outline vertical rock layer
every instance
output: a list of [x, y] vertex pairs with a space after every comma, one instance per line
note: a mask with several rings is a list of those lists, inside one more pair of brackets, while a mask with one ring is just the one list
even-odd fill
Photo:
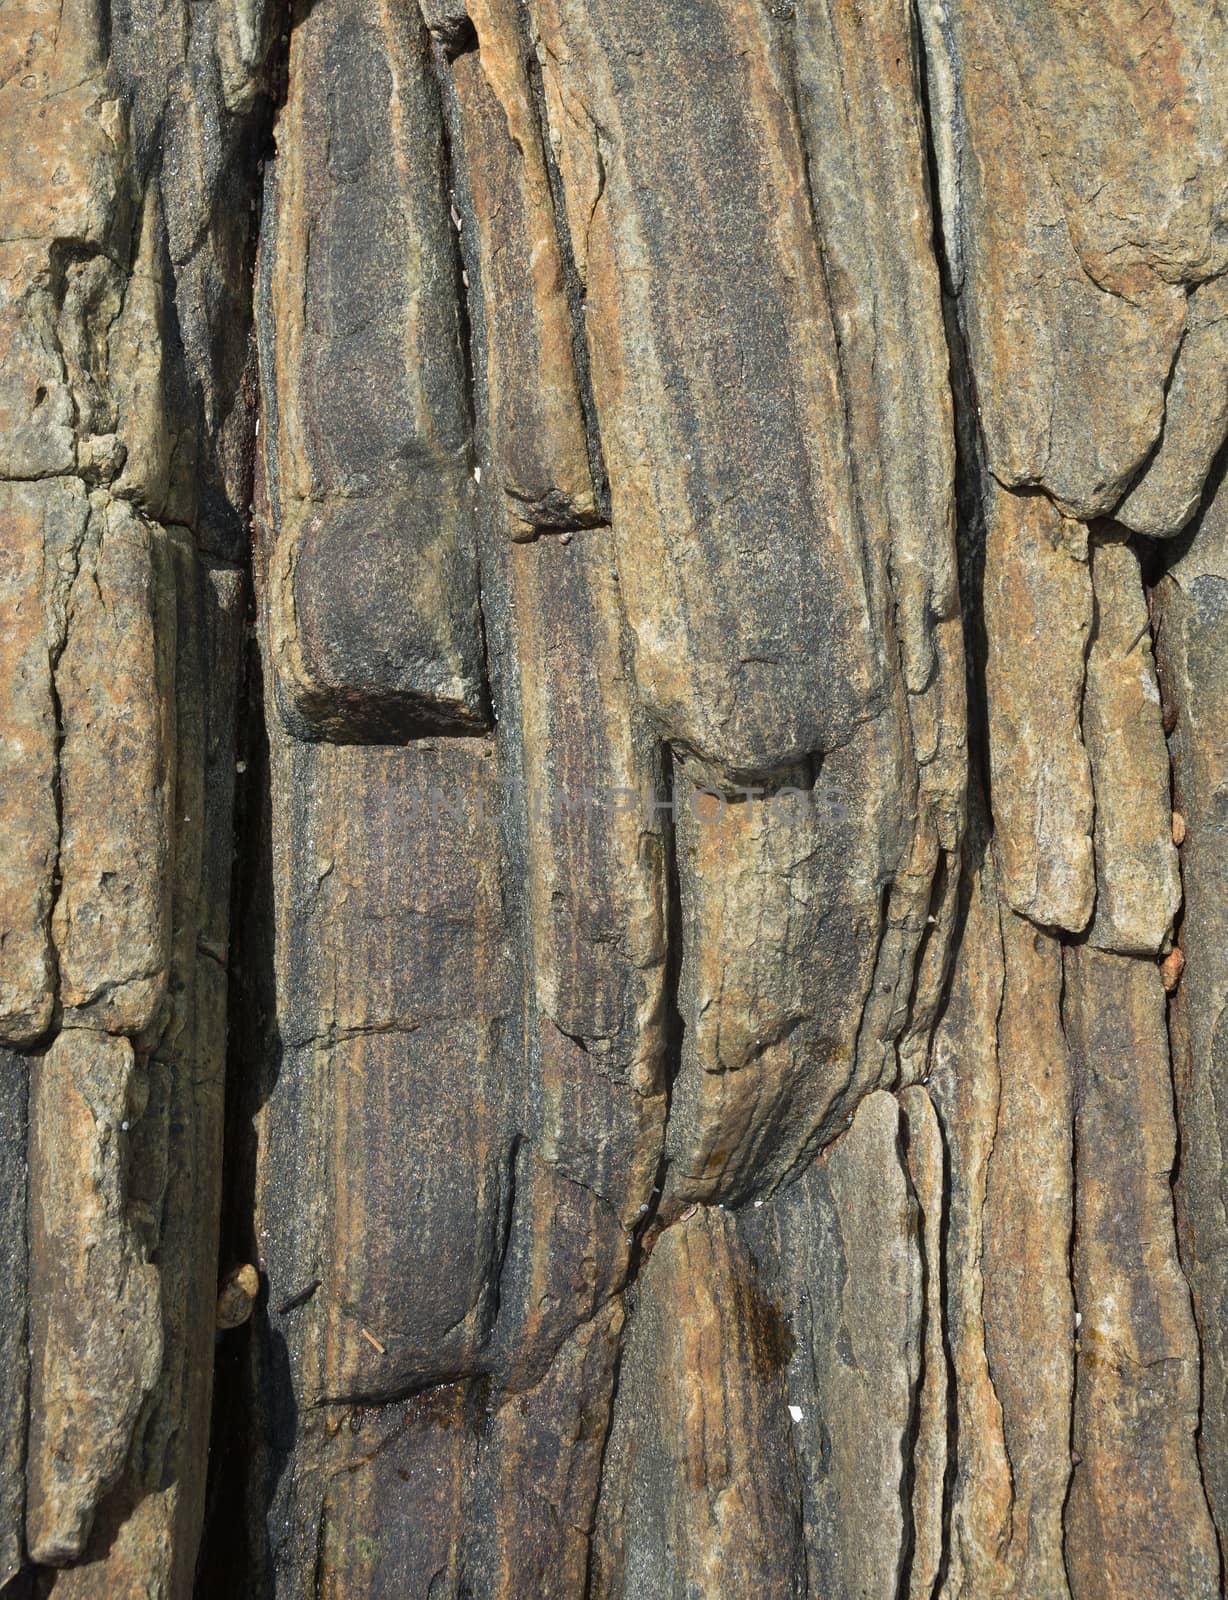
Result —
[[20, 0], [0, 13], [0, 1348], [0, 1588], [13, 1595], [558, 1597], [1209, 1598], [1220, 1591], [1228, 1499], [1225, 703], [1228, 31], [1200, 0], [1073, 10], [1053, 0], [420, 0], [140, 0], [103, 10]]

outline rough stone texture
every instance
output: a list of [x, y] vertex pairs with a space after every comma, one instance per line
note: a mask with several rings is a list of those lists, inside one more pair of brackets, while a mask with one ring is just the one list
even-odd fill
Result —
[[1094, 809], [1091, 768], [1080, 734], [1087, 652], [1092, 620], [1092, 590], [1085, 527], [1063, 517], [1043, 495], [1014, 495], [995, 489], [990, 493], [984, 579], [991, 798], [1001, 858], [1003, 892], [1011, 907], [1040, 925], [1082, 932], [1096, 901], [1092, 837]]
[[1194, 1446], [1199, 1413], [1198, 1347], [1188, 1288], [1178, 1261], [1170, 1178], [1176, 1152], [1162, 982], [1152, 965], [1082, 946], [1068, 952], [1065, 1003], [1076, 1077], [1076, 1158], [1080, 1175], [1072, 1266], [1079, 1316], [1077, 1389], [1072, 1440], [1076, 1462], [1067, 1510], [1067, 1563], [1074, 1600], [1127, 1593], [1197, 1597], [1219, 1593], [1219, 1558]]
[[539, 530], [574, 528], [599, 520], [573, 345], [575, 337], [562, 253], [516, 7], [507, 0], [476, 0], [470, 9], [480, 48], [457, 60], [453, 74], [464, 152], [461, 163], [477, 231], [485, 389], [491, 459], [486, 462], [506, 496], [513, 537], [530, 538]]
[[1228, 501], [1221, 475], [1194, 538], [1157, 586], [1158, 650], [1165, 700], [1172, 708], [1174, 803], [1186, 828], [1180, 853], [1186, 904], [1180, 932], [1185, 963], [1181, 981], [1169, 1009], [1181, 1158], [1175, 1189], [1183, 1264], [1191, 1284], [1202, 1354], [1202, 1400], [1199, 1448], [1207, 1491], [1223, 1546], [1228, 1517], [1228, 1126], [1228, 945], [1224, 937], [1228, 888], [1228, 804], [1224, 774], [1228, 765]]
[[129, 1041], [70, 1026], [33, 1069], [30, 1115], [30, 1336], [32, 1348], [26, 1537], [34, 1560], [61, 1565], [82, 1553], [98, 1501], [120, 1477], [142, 1407], [157, 1378], [162, 1354], [159, 1277], [133, 1215], [128, 1168], [132, 1129], [145, 1111], [149, 1087]]
[[0, 749], [0, 799], [5, 845], [0, 864], [3, 928], [0, 938], [0, 1026], [5, 1037], [15, 1043], [32, 1043], [51, 1025], [57, 976], [49, 929], [60, 828], [56, 790], [58, 772], [57, 717], [52, 674], [53, 655], [63, 633], [46, 614], [57, 609], [61, 556], [71, 570], [89, 513], [81, 483], [69, 479], [35, 483], [5, 483], [0, 488], [4, 535], [2, 580], [7, 621], [1, 646], [4, 741]]
[[0, 1317], [0, 1358], [7, 1376], [0, 1412], [0, 1465], [3, 1486], [0, 1490], [0, 1589], [16, 1576], [23, 1564], [24, 1484], [29, 1363], [26, 1299], [27, 1277], [26, 1221], [27, 1201], [26, 1133], [29, 1076], [25, 1061], [13, 1052], [0, 1050], [0, 1270], [4, 1287], [3, 1313]]
[[441, 112], [423, 25], [409, 9], [373, 18], [357, 3], [316, 6], [294, 31], [288, 67], [290, 91], [275, 130], [284, 157], [269, 167], [260, 291], [266, 476], [277, 550], [268, 600], [278, 691], [295, 732], [379, 741], [434, 729], [475, 730], [486, 722], [472, 506], [470, 417], [465, 385], [456, 253], [448, 221]]
[[170, 955], [175, 783], [175, 636], [174, 579], [164, 535], [127, 506], [99, 491], [92, 499], [89, 525], [77, 558], [77, 574], [65, 601], [67, 638], [55, 675], [62, 711], [60, 762], [61, 826], [59, 864], [62, 886], [51, 925], [59, 960], [62, 1004], [96, 1015], [100, 1027], [143, 1039], [156, 1024], [166, 993]]
[[[200, 1312], [216, 1295], [237, 677], [247, 589], [242, 569], [254, 412], [247, 368], [260, 80], [238, 81], [268, 40], [267, 21], [247, 7], [127, 6], [111, 14], [26, 0], [0, 19], [0, 352], [0, 576], [7, 618], [0, 653], [0, 1037], [34, 1053], [4, 1056], [2, 1162], [5, 1407], [0, 1581], [74, 1596], [191, 1594], [204, 1500], [214, 1330]], [[231, 29], [231, 85], [244, 118], [228, 116], [216, 51]]]
[[1188, 301], [1186, 328], [1167, 392], [1164, 431], [1138, 482], [1115, 510], [1115, 518], [1133, 531], [1158, 537], [1172, 536], [1184, 529], [1196, 512], [1214, 459], [1228, 432], [1228, 280], [1223, 275], [1192, 290]]
[[[665, 736], [734, 777], [758, 775], [844, 743], [883, 692], [883, 663], [862, 564], [832, 317], [807, 200], [804, 150], [768, 14], [727, 0], [664, 10], [643, 0], [545, 0], [532, 8], [545, 56], [551, 133], [566, 151], [564, 173], [571, 238], [582, 277], [596, 400], [610, 485], [621, 594], [636, 641], [636, 682]], [[739, 233], [739, 249], [726, 248], [730, 228]]]
[[1088, 939], [1098, 947], [1125, 953], [1157, 953], [1164, 947], [1182, 899], [1176, 849], [1173, 843], [1169, 764], [1145, 598], [1135, 554], [1124, 544], [1095, 544], [1091, 556], [1095, 609], [1083, 707], [1083, 726], [1096, 797], [1094, 844], [1097, 899]]
[[643, 1273], [620, 1370], [620, 1400], [607, 1449], [592, 1568], [596, 1592], [613, 1597], [673, 1597], [694, 1589], [715, 1596], [754, 1592], [772, 1600], [794, 1594], [802, 1548], [796, 1461], [790, 1443], [785, 1336], [778, 1314], [765, 1301], [735, 1219], [720, 1209], [705, 1209], [663, 1235]]
[[1208, 16], [1197, 0], [1178, 0], [1153, 20], [1132, 0], [1113, 1], [1093, 18], [1052, 0], [930, 0], [921, 10], [942, 136], [935, 141], [946, 250], [964, 316], [990, 468], [1007, 486], [1041, 486], [1070, 515], [1089, 517], [1111, 512], [1152, 452], [1165, 427], [1167, 387], [1187, 322], [1186, 290], [1225, 270], [1222, 183], [1226, 137], [1222, 98], [1210, 88], [1224, 73], [1228, 36], [1222, 15]]
[[0, 10], [0, 1257], [0, 1586], [7, 1595], [559, 1600], [829, 1595], [835, 1600], [1200, 1600], [1220, 1592], [1228, 1490], [1225, 704], [1228, 33], [1220, 5], [1048, 0], [560, 0], [139, 0], [103, 9], [14, 0]]

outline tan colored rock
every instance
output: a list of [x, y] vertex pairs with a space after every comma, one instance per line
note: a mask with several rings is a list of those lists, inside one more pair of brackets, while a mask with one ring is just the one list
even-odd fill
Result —
[[173, 569], [164, 533], [102, 490], [92, 498], [89, 527], [67, 605], [67, 636], [55, 675], [63, 726], [60, 766], [62, 831], [60, 854], [61, 889], [51, 925], [60, 967], [61, 1000], [66, 1007], [87, 1008], [99, 1026], [139, 1036], [156, 1027], [167, 990], [171, 936], [171, 876], [175, 830], [175, 598]]
[[905, 1090], [899, 1097], [905, 1137], [908, 1173], [918, 1205], [924, 1300], [921, 1379], [912, 1456], [912, 1544], [909, 1590], [910, 1600], [930, 1600], [944, 1566], [945, 1548], [944, 1512], [948, 1463], [948, 1411], [952, 1373], [948, 1363], [944, 1317], [944, 1287], [943, 1229], [945, 1218], [945, 1162], [941, 1128], [928, 1091], [916, 1085]]
[[26, 479], [74, 472], [76, 464], [74, 407], [58, 342], [54, 278], [48, 245], [35, 240], [0, 244], [0, 473], [7, 478]]
[[0, 1398], [0, 1587], [18, 1575], [24, 1563], [25, 1465], [30, 1352], [27, 1319], [27, 1128], [29, 1072], [26, 1061], [16, 1053], [0, 1047], [0, 1281], [5, 1286], [0, 1318], [0, 1356], [7, 1376]]
[[940, 0], [921, 9], [935, 102], [945, 127], [937, 142], [946, 245], [976, 378], [976, 399], [992, 472], [1010, 488], [1044, 487], [1071, 516], [1092, 517], [1112, 511], [1151, 454], [1164, 427], [1167, 384], [1186, 324], [1186, 290], [1224, 269], [1216, 193], [1223, 161], [1223, 113], [1208, 86], [1225, 58], [1223, 19], [1208, 20], [1197, 0], [1177, 0], [1153, 29], [1144, 10], [1114, 3], [1093, 21], [1048, 0]]
[[970, 868], [961, 896], [964, 906], [963, 935], [955, 961], [949, 1002], [935, 1037], [929, 1088], [939, 1117], [950, 1169], [943, 1260], [953, 1385], [955, 1455], [948, 1527], [948, 1564], [940, 1594], [947, 1600], [1010, 1595], [1015, 1589], [1012, 1553], [1012, 1479], [1003, 1426], [1003, 1411], [990, 1370], [984, 1314], [987, 1262], [987, 1195], [1002, 1093], [997, 1031], [1007, 981], [992, 853], [987, 847], [984, 808], [979, 796], [972, 809], [969, 845]]
[[1091, 763], [1096, 800], [1094, 843], [1097, 899], [1088, 937], [1095, 946], [1124, 953], [1159, 953], [1168, 937], [1182, 897], [1171, 810], [1169, 764], [1145, 598], [1137, 558], [1128, 545], [1097, 541], [1091, 551], [1095, 612], [1083, 707], [1084, 739]]
[[83, 536], [88, 509], [82, 487], [74, 479], [32, 484], [0, 483], [0, 592], [6, 623], [0, 638], [0, 807], [0, 908], [0, 1037], [17, 1044], [34, 1042], [51, 1024], [57, 970], [49, 932], [59, 840], [57, 805], [57, 718], [52, 675], [57, 642], [50, 634], [47, 615], [59, 580], [58, 553], [71, 563]]
[[21, 0], [6, 8], [0, 28], [0, 130], [0, 235], [5, 243], [35, 239], [69, 241], [86, 254], [106, 247], [125, 227], [124, 207], [117, 204], [127, 162], [127, 129], [122, 103], [105, 84], [105, 45], [98, 17], [86, 6], [62, 12], [46, 0]]
[[216, 1327], [211, 1311], [216, 1294], [226, 1036], [228, 894], [233, 850], [235, 684], [247, 595], [240, 573], [200, 562], [180, 531], [168, 530], [176, 572], [176, 739], [181, 756], [176, 769], [177, 832], [172, 891], [174, 928], [168, 1021], [148, 1066], [147, 1107], [129, 1134], [128, 1203], [135, 1230], [157, 1263], [162, 1335], [162, 1361], [122, 1477], [98, 1508], [82, 1560], [56, 1581], [75, 1600], [104, 1600], [117, 1592], [188, 1596], [193, 1590], [205, 1498], [206, 1459], [200, 1447], [210, 1430]]
[[37, 1562], [61, 1565], [80, 1555], [100, 1500], [120, 1477], [143, 1406], [157, 1379], [162, 1353], [159, 1277], [130, 1215], [127, 1160], [133, 1126], [140, 1118], [146, 1084], [129, 1042], [76, 1026], [65, 1029], [32, 1070], [30, 1170], [30, 1320], [32, 1356], [26, 1526], [29, 1551]]
[[757, 1283], [755, 1269], [731, 1213], [703, 1207], [661, 1235], [644, 1270], [620, 1368], [619, 1399], [607, 1448], [591, 1565], [592, 1592], [604, 1600], [673, 1596], [690, 1584], [712, 1598], [754, 1593], [768, 1600], [793, 1595], [800, 1548], [799, 1488], [792, 1450], [784, 1373], [788, 1342], [778, 1314]]
[[1074, 1600], [1097, 1600], [1126, 1593], [1197, 1600], [1219, 1594], [1219, 1556], [1194, 1444], [1200, 1413], [1198, 1346], [1188, 1287], [1178, 1257], [1170, 1179], [1176, 1151], [1163, 990], [1152, 963], [1103, 953], [1087, 945], [1067, 948], [1065, 1008], [1076, 1074], [1076, 1225], [1072, 1262], [1080, 1321], [1073, 1445], [1077, 1458], [1066, 1515], [1066, 1558]]
[[531, 538], [536, 531], [580, 526], [599, 517], [573, 350], [574, 333], [539, 124], [531, 99], [517, 9], [512, 0], [475, 0], [469, 9], [480, 47], [458, 58], [452, 72], [463, 134], [467, 190], [476, 226], [476, 255], [481, 299], [487, 417], [493, 469], [504, 494], [513, 538]]
[[1215, 457], [1228, 432], [1228, 281], [1223, 276], [1196, 287], [1190, 294], [1185, 332], [1167, 393], [1163, 435], [1139, 479], [1113, 513], [1116, 520], [1139, 533], [1159, 537], [1175, 535], [1187, 526], [1198, 508]]
[[989, 511], [984, 583], [991, 794], [1003, 894], [1013, 909], [1039, 924], [1080, 932], [1091, 917], [1095, 891], [1092, 843], [1094, 806], [1090, 766], [1080, 733], [1086, 657], [1092, 621], [1092, 593], [1085, 528], [1062, 517], [1044, 496], [992, 491]]
[[1200, 1338], [1202, 1401], [1199, 1453], [1205, 1485], [1223, 1548], [1228, 1538], [1228, 1272], [1228, 1049], [1228, 823], [1223, 806], [1224, 774], [1228, 767], [1228, 496], [1221, 483], [1192, 544], [1157, 585], [1158, 655], [1166, 710], [1171, 715], [1174, 794], [1185, 829], [1181, 855], [1185, 900], [1179, 954], [1183, 965], [1168, 1008], [1181, 1156], [1175, 1185], [1182, 1263], [1190, 1282]]
[[1072, 1340], [1075, 1308], [1069, 1267], [1073, 1213], [1072, 1072], [1062, 1026], [1062, 952], [1058, 942], [1003, 906], [1000, 926], [1005, 983], [997, 1027], [999, 1090], [993, 1143], [986, 1170], [982, 1314], [989, 1371], [1001, 1409], [1002, 1432], [1012, 1480], [1008, 1547], [996, 1554], [1010, 1576], [1004, 1594], [1058, 1596], [1067, 1593], [1062, 1520], [1070, 1479], [1070, 1432], [1075, 1373]]
[[868, 1007], [885, 934], [882, 883], [893, 865], [891, 822], [899, 785], [899, 751], [880, 723], [871, 723], [849, 747], [827, 758], [817, 781], [804, 769], [789, 775], [783, 785], [730, 799], [684, 767], [678, 770], [674, 805], [681, 915], [682, 964], [678, 998], [685, 1029], [670, 1105], [668, 1195], [673, 1212], [694, 1201], [745, 1201], [801, 1170], [812, 1151], [842, 1131], [861, 1096], [877, 1085], [883, 1070], [882, 1050], [858, 1060], [858, 1025]]
[[224, 1278], [218, 1294], [216, 1312], [217, 1327], [222, 1331], [241, 1326], [250, 1319], [255, 1301], [259, 1291], [259, 1274], [250, 1263], [233, 1269]]

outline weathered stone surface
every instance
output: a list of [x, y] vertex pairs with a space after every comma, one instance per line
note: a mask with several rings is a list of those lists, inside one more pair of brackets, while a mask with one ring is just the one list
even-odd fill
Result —
[[988, 704], [991, 795], [1004, 896], [1014, 909], [1038, 924], [1081, 932], [1091, 916], [1095, 892], [1092, 837], [1094, 807], [1091, 770], [1080, 736], [1086, 653], [1093, 617], [1086, 528], [1061, 516], [1045, 497], [994, 490], [990, 499], [984, 581], [984, 609], [987, 646], [985, 681]]
[[0, 483], [0, 516], [3, 520], [3, 540], [0, 544], [0, 587], [7, 621], [0, 642], [0, 711], [5, 736], [0, 744], [0, 824], [5, 842], [0, 858], [0, 879], [3, 926], [0, 930], [0, 1036], [14, 1043], [31, 1043], [51, 1025], [56, 973], [49, 928], [59, 841], [57, 720], [52, 668], [63, 639], [55, 637], [56, 592], [61, 581], [61, 559], [71, 573], [89, 513], [83, 489], [74, 479], [34, 484]]
[[955, 1452], [950, 1497], [947, 1570], [940, 1595], [954, 1597], [1010, 1595], [1016, 1591], [1017, 1558], [1012, 1548], [1012, 1476], [1004, 1435], [1002, 1406], [995, 1389], [988, 1356], [985, 1317], [988, 1176], [996, 1141], [1001, 1093], [997, 1029], [1005, 988], [1005, 965], [992, 853], [988, 847], [984, 807], [977, 797], [969, 831], [969, 869], [962, 891], [963, 933], [955, 963], [949, 1001], [935, 1038], [929, 1086], [942, 1129], [949, 1176], [943, 1266], [953, 1386]]
[[939, 1120], [927, 1090], [913, 1085], [900, 1095], [908, 1172], [918, 1207], [923, 1296], [920, 1391], [916, 1400], [916, 1420], [912, 1456], [912, 1538], [908, 1592], [911, 1600], [926, 1600], [933, 1595], [945, 1564], [944, 1511], [949, 1458], [949, 1408], [951, 1374], [945, 1341], [943, 1233], [945, 1214], [945, 1156]]
[[529, 979], [525, 1002], [526, 1074], [514, 1116], [522, 1135], [517, 1154], [514, 1209], [500, 1284], [500, 1314], [494, 1337], [494, 1371], [517, 1390], [540, 1381], [562, 1340], [607, 1302], [626, 1280], [634, 1239], [659, 1184], [667, 1103], [666, 1070], [671, 1021], [667, 1006], [668, 814], [663, 805], [661, 760], [653, 734], [636, 702], [612, 570], [609, 529], [587, 530], [573, 542], [509, 547], [501, 524], [486, 572], [491, 615], [515, 619], [513, 647], [494, 672], [502, 711], [499, 768], [505, 819], [523, 891], [521, 928]]
[[69, 1026], [33, 1065], [30, 1105], [30, 1302], [31, 1374], [26, 1533], [31, 1556], [38, 1562], [62, 1564], [81, 1554], [99, 1501], [120, 1477], [142, 1407], [157, 1380], [162, 1353], [159, 1276], [130, 1207], [128, 1163], [132, 1129], [142, 1115], [149, 1085], [128, 1040]]
[[[0, 1409], [0, 1585], [19, 1594], [447, 1597], [814, 1595], [1000, 1600], [1216, 1594], [1221, 1579], [1210, 1516], [1228, 1507], [1225, 1107], [1224, 631], [1225, 19], [1199, 0], [1072, 9], [1056, 0], [755, 0], [424, 0], [394, 9], [253, 0], [132, 0], [106, 11], [19, 0], [0, 17], [0, 907], [0, 1356], [15, 1375]], [[243, 1263], [243, 1317], [216, 1317], [218, 1291]], [[243, 940], [228, 948], [232, 870]]]
[[679, 1067], [671, 1098], [669, 1194], [674, 1211], [696, 1200], [739, 1202], [770, 1189], [843, 1128], [861, 1095], [878, 1082], [881, 1059], [858, 1071], [857, 1027], [867, 1003], [885, 930], [882, 884], [891, 862], [890, 808], [898, 754], [874, 723], [853, 744], [827, 758], [816, 780], [802, 768], [780, 789], [731, 801], [682, 770], [675, 803], [682, 948], [678, 1001], [684, 1024]]
[[409, 11], [373, 20], [356, 4], [316, 7], [294, 32], [289, 63], [289, 93], [276, 127], [284, 158], [273, 164], [264, 217], [264, 265], [258, 294], [265, 395], [264, 460], [276, 542], [267, 598], [272, 652], [282, 706], [298, 733], [378, 742], [436, 729], [475, 730], [486, 722], [470, 458], [470, 429], [461, 341], [458, 262], [449, 226], [441, 113], [423, 26]]
[[1062, 994], [1061, 946], [1003, 906], [1000, 921], [1004, 985], [997, 1025], [998, 1096], [992, 1149], [986, 1165], [981, 1310], [989, 1372], [1001, 1410], [1002, 1436], [1011, 1477], [1009, 1544], [997, 1557], [1011, 1574], [1008, 1594], [1063, 1595], [1067, 1591], [1063, 1552], [1063, 1514], [1070, 1478], [1070, 1441], [1074, 1364], [1071, 1335], [1075, 1308], [1069, 1279], [1074, 1179], [1071, 1136], [1072, 1078], [1060, 1007]]
[[1198, 1441], [1204, 1479], [1223, 1550], [1228, 1533], [1228, 1152], [1228, 789], [1228, 520], [1228, 498], [1221, 481], [1191, 543], [1156, 588], [1161, 681], [1166, 707], [1171, 709], [1174, 803], [1185, 822], [1181, 858], [1185, 897], [1181, 936], [1185, 965], [1169, 1011], [1181, 1156], [1175, 1186], [1183, 1266], [1189, 1277], [1200, 1337], [1202, 1364], [1201, 1426]]
[[0, 1318], [0, 1357], [6, 1376], [0, 1407], [0, 1588], [17, 1575], [23, 1563], [24, 1540], [25, 1464], [29, 1362], [26, 1318], [27, 1110], [29, 1077], [27, 1063], [14, 1052], [0, 1049], [0, 1283], [4, 1287]]
[[[503, 885], [494, 823], [495, 769], [483, 741], [450, 741], [403, 750], [285, 744], [275, 760], [273, 793], [279, 910], [280, 1090], [265, 1114], [261, 1136], [267, 1198], [256, 1218], [275, 1302], [316, 1278], [323, 1287], [294, 1318], [296, 1389], [309, 1406], [327, 1398], [394, 1398], [431, 1382], [475, 1372], [498, 1302], [497, 1278], [511, 1198], [509, 1099], [516, 1081]], [[356, 809], [366, 807], [373, 825], [391, 796], [398, 796], [399, 827], [349, 826]], [[368, 896], [380, 884], [378, 912]]]
[[55, 674], [64, 733], [60, 757], [62, 887], [52, 919], [63, 1005], [83, 1010], [108, 1030], [142, 1036], [158, 1022], [168, 983], [171, 939], [171, 868], [175, 827], [175, 629], [174, 576], [164, 533], [100, 490], [92, 498], [89, 523], [66, 607], [67, 635]]
[[1167, 392], [1163, 434], [1140, 479], [1114, 512], [1115, 519], [1137, 532], [1163, 538], [1180, 532], [1197, 511], [1213, 461], [1228, 432], [1228, 278], [1219, 277], [1194, 289], [1189, 296], [1185, 333]]
[[805, 164], [785, 70], [767, 13], [721, 0], [666, 11], [638, 0], [544, 0], [530, 8], [542, 40], [551, 138], [559, 141], [571, 239], [582, 275], [594, 389], [610, 483], [621, 595], [636, 641], [636, 677], [649, 710], [667, 737], [734, 777], [758, 775], [844, 743], [882, 692], [882, 662], [872, 628], [852, 488], [834, 330], [805, 188]]
[[1224, 111], [1209, 86], [1222, 71], [1226, 44], [1223, 18], [1208, 19], [1196, 0], [1179, 0], [1152, 24], [1144, 7], [1110, 4], [1093, 19], [1049, 0], [938, 0], [921, 11], [941, 134], [936, 142], [946, 243], [977, 382], [977, 401], [992, 471], [1009, 487], [1044, 486], [1071, 516], [1106, 514], [1120, 500], [1157, 442], [1164, 424], [1166, 387], [1186, 322], [1186, 289], [1222, 271], [1225, 263], [1221, 172], [1224, 161]]
[[607, 1449], [592, 1560], [593, 1592], [603, 1597], [673, 1597], [693, 1589], [718, 1598], [753, 1592], [768, 1598], [792, 1596], [801, 1552], [800, 1488], [792, 1449], [785, 1374], [787, 1352], [778, 1313], [765, 1301], [733, 1215], [707, 1207], [662, 1234], [641, 1277], [620, 1369], [619, 1396]]
[[24, 0], [6, 8], [0, 31], [0, 217], [0, 235], [5, 243], [37, 239], [72, 241], [86, 253], [105, 248], [128, 221], [114, 201], [126, 167], [126, 121], [122, 101], [105, 85], [106, 48], [101, 20], [91, 7], [78, 7], [62, 16], [40, 0]]
[[[479, 1400], [460, 1384], [440, 1387], [395, 1407], [368, 1413], [345, 1411], [312, 1418], [303, 1430], [315, 1446], [310, 1454], [322, 1463], [310, 1480], [310, 1586], [292, 1579], [285, 1583], [286, 1593], [314, 1592], [330, 1600], [341, 1600], [357, 1591], [378, 1600], [414, 1595], [457, 1597], [462, 1594], [458, 1526], [483, 1417]], [[414, 1515], [389, 1517], [385, 1509], [392, 1503], [413, 1505]]]
[[1220, 1593], [1216, 1534], [1207, 1508], [1194, 1441], [1199, 1415], [1198, 1347], [1188, 1288], [1178, 1258], [1170, 1181], [1176, 1150], [1162, 984], [1152, 963], [1103, 953], [1085, 945], [1067, 950], [1064, 1004], [1076, 1075], [1076, 1226], [1071, 1260], [1080, 1317], [1073, 1447], [1077, 1457], [1067, 1510], [1067, 1563], [1074, 1600], [1122, 1594], [1197, 1597]]
[[75, 1600], [101, 1600], [114, 1593], [191, 1594], [203, 1512], [205, 1465], [199, 1442], [208, 1436], [215, 1326], [208, 1309], [216, 1293], [226, 1010], [226, 971], [234, 762], [235, 679], [246, 594], [242, 574], [199, 561], [182, 535], [172, 544], [177, 606], [176, 740], [181, 756], [176, 768], [176, 839], [172, 908], [174, 935], [169, 987], [170, 1016], [149, 1066], [147, 1107], [129, 1134], [128, 1212], [157, 1265], [162, 1315], [162, 1364], [118, 1484], [101, 1504], [81, 1562], [56, 1581]]
[[532, 99], [516, 6], [507, 0], [475, 0], [470, 9], [480, 48], [457, 59], [452, 72], [464, 145], [460, 161], [476, 231], [476, 282], [481, 298], [479, 347], [484, 351], [484, 390], [491, 458], [486, 464], [505, 495], [513, 538], [530, 538], [538, 530], [573, 528], [597, 521], [598, 513], [573, 348], [574, 332], [538, 118]]
[[1093, 839], [1096, 877], [1096, 907], [1088, 938], [1099, 947], [1125, 953], [1158, 953], [1164, 945], [1182, 900], [1177, 855], [1173, 840], [1169, 764], [1147, 612], [1136, 555], [1125, 544], [1098, 541], [1090, 551], [1095, 606], [1083, 706], [1084, 739], [1091, 764], [1096, 803]]
[[477, 1463], [472, 1499], [467, 1503], [462, 1565], [471, 1590], [498, 1600], [517, 1600], [526, 1594], [561, 1598], [585, 1593], [624, 1319], [621, 1301], [614, 1300], [581, 1326], [563, 1346], [546, 1376], [530, 1391], [509, 1396], [491, 1418]]
[[21, 241], [0, 245], [0, 354], [4, 359], [0, 378], [0, 474], [7, 479], [27, 479], [72, 472], [77, 464], [73, 401], [57, 339], [55, 279], [49, 248], [37, 241]]
[[747, 1228], [764, 1277], [763, 1325], [773, 1335], [782, 1364], [792, 1450], [798, 1475], [805, 1559], [798, 1567], [812, 1590], [844, 1595], [896, 1595], [905, 1569], [905, 1549], [912, 1544], [909, 1482], [912, 1429], [921, 1367], [923, 1307], [917, 1209], [902, 1156], [900, 1108], [893, 1096], [881, 1091], [863, 1100], [848, 1129], [798, 1180], [761, 1210], [748, 1212]]

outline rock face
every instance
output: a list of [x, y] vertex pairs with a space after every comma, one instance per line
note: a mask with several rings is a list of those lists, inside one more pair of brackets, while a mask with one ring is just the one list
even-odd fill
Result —
[[828, 1596], [850, 1600], [1214, 1600], [1228, 1534], [1228, 488], [1228, 22], [1203, 0], [1072, 8], [1052, 0], [406, 0], [140, 0], [108, 11], [20, 0], [0, 12], [0, 1349], [0, 1589], [4, 1594], [605, 1600]]

